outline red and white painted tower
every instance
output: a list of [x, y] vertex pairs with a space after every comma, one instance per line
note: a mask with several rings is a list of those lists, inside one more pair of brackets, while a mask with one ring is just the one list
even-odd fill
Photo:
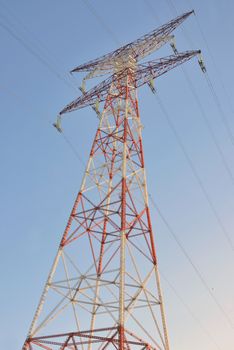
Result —
[[[24, 345], [23, 350], [91, 350], [118, 349], [122, 350], [141, 349], [170, 350], [153, 232], [150, 217], [142, 140], [142, 126], [138, 109], [137, 88], [146, 83], [153, 89], [152, 80], [169, 70], [197, 55], [201, 51], [188, 51], [156, 60], [139, 64], [139, 61], [172, 39], [170, 33], [193, 12], [188, 12], [139, 39], [109, 54], [74, 69], [74, 72], [85, 71], [89, 73], [84, 79], [82, 89], [83, 95], [65, 107], [60, 113], [59, 121], [65, 113], [90, 105], [97, 112], [97, 104], [104, 102], [103, 111], [99, 115], [99, 124], [93, 143], [80, 189], [67, 224]], [[87, 92], [84, 86], [85, 80], [105, 74], [111, 74], [108, 78]], [[59, 123], [55, 126], [61, 131]]]

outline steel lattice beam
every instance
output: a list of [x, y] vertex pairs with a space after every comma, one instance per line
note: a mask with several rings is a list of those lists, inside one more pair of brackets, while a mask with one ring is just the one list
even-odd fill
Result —
[[147, 34], [136, 40], [130, 43], [123, 46], [112, 52], [94, 60], [88, 62], [73, 69], [72, 72], [90, 72], [94, 71], [106, 73], [115, 70], [116, 64], [119, 60], [123, 62], [129, 59], [129, 55], [137, 61], [138, 61], [161, 47], [164, 43], [168, 41], [169, 35], [187, 18], [194, 12], [190, 11], [183, 14]]
[[142, 140], [142, 126], [138, 109], [137, 88], [164, 74], [170, 70], [196, 56], [201, 51], [189, 51], [140, 64], [140, 60], [169, 40], [169, 34], [193, 12], [188, 12], [145, 36], [109, 54], [78, 67], [73, 71], [88, 71], [91, 78], [102, 73], [113, 73], [110, 77], [87, 92], [82, 89], [83, 95], [68, 105], [60, 112], [60, 116], [66, 113], [89, 105], [93, 106], [96, 100], [105, 102], [91, 149], [83, 179], [62, 237], [58, 250], [47, 279], [47, 280], [22, 350], [144, 350], [169, 350], [169, 342], [155, 246], [149, 206]]
[[[60, 113], [60, 115], [77, 110], [78, 109], [86, 107], [90, 105], [94, 105], [97, 100], [100, 102], [104, 101], [107, 97], [111, 84], [114, 84], [118, 82], [122, 79], [128, 75], [129, 69], [133, 70], [136, 69], [134, 77], [134, 88], [137, 88], [166, 73], [172, 69], [182, 64], [201, 53], [201, 50], [193, 50], [180, 53], [159, 59], [150, 61], [143, 64], [140, 64], [135, 67], [129, 68], [125, 68], [117, 73], [116, 73], [93, 88], [67, 105]], [[114, 96], [117, 98], [122, 96], [125, 90], [120, 88], [119, 91], [119, 95]]]

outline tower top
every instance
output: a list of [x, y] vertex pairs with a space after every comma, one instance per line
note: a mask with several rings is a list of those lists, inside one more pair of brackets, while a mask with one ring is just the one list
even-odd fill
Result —
[[185, 19], [195, 12], [193, 10], [183, 14], [154, 30], [130, 43], [127, 44], [111, 52], [100, 57], [78, 66], [71, 71], [71, 73], [78, 72], [89, 72], [87, 78], [90, 78], [106, 74], [115, 72], [119, 65], [124, 66], [129, 63], [129, 58], [137, 62], [157, 50], [171, 39], [170, 33], [172, 33]]
[[[185, 19], [195, 12], [193, 10], [183, 14], [154, 30], [132, 42], [125, 45], [108, 54], [104, 55], [99, 58], [92, 60], [73, 69], [70, 73], [77, 72], [85, 72], [89, 73], [83, 79], [82, 85], [80, 89], [83, 95], [77, 98], [63, 108], [58, 117], [59, 121], [63, 114], [85, 107], [89, 105], [99, 114], [97, 106], [101, 102], [105, 101], [111, 87], [117, 83], [120, 84], [122, 78], [123, 79], [128, 75], [129, 69], [134, 71], [134, 79], [132, 88], [137, 88], [147, 83], [153, 92], [155, 91], [153, 84], [153, 80], [158, 77], [179, 65], [189, 60], [193, 57], [200, 54], [200, 50], [195, 50], [179, 52], [173, 48], [175, 54], [166, 57], [142, 63], [138, 62], [160, 48], [166, 43], [174, 37], [171, 34]], [[85, 80], [109, 74], [109, 76], [100, 83], [86, 92], [85, 85]], [[60, 131], [59, 126], [55, 124], [56, 128]], [[121, 97], [117, 93], [116, 98]]]

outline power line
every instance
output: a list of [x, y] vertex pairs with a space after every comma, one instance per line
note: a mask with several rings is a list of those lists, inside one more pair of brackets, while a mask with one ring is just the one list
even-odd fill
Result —
[[[160, 209], [159, 208], [156, 204], [152, 197], [152, 196], [149, 192], [149, 197], [151, 202], [153, 206], [157, 211], [161, 219], [167, 228], [170, 235], [175, 241], [185, 257], [189, 263], [191, 265], [197, 276], [208, 293], [213, 300], [216, 305], [217, 306], [231, 328], [233, 328], [232, 322], [224, 309], [215, 296], [212, 292], [205, 279], [202, 275], [200, 271], [197, 267], [179, 239], [172, 228]], [[63, 131], [62, 134], [64, 139], [75, 156], [82, 165], [85, 166], [85, 164], [82, 158], [77, 151], [75, 147], [68, 139], [64, 133]], [[210, 338], [211, 338], [211, 335], [206, 331], [205, 331]], [[174, 292], [178, 295], [178, 294], [175, 289], [176, 288], [173, 288]], [[188, 311], [189, 309], [190, 311], [189, 307], [184, 305]], [[168, 280], [167, 279], [167, 283], [171, 286], [172, 286]], [[218, 347], [215, 341], [213, 340], [214, 344]], [[198, 321], [194, 316], [193, 314], [193, 318], [194, 318]], [[199, 324], [201, 325], [200, 321]]]
[[[187, 161], [188, 162], [193, 173], [198, 182], [201, 189], [220, 227], [228, 243], [234, 252], [234, 246], [230, 237], [211, 199], [196, 169], [195, 168], [191, 158], [188, 153], [179, 136], [163, 104], [158, 95], [155, 95], [156, 99], [157, 99], [161, 109], [166, 117], [168, 123], [175, 136], [178, 143]], [[187, 81], [197, 102], [202, 113], [202, 115], [210, 132], [214, 142], [221, 157], [225, 167], [233, 182], [233, 176], [231, 171], [218, 144], [217, 140], [214, 134], [211, 130], [209, 122], [204, 113], [200, 101], [196, 95], [195, 90], [184, 69], [183, 70]], [[172, 1], [168, 0], [175, 12], [178, 13]]]
[[144, 0], [146, 7], [148, 8], [150, 13], [153, 17], [153, 19], [154, 17], [159, 24], [160, 22], [160, 20], [158, 16], [155, 11], [154, 7], [152, 5], [149, 1], [150, 0]]
[[174, 293], [178, 299], [187, 311], [192, 317], [199, 325], [202, 330], [213, 343], [216, 347], [219, 350], [221, 350], [220, 346], [217, 343], [210, 332], [204, 327], [199, 318], [195, 315], [191, 309], [181, 296], [179, 294], [175, 288], [172, 284], [165, 276], [162, 272], [160, 274], [163, 278]]
[[[8, 25], [6, 24], [2, 21], [0, 21], [0, 27], [1, 27], [12, 37], [19, 43], [31, 54], [42, 64], [47, 67], [48, 70], [53, 74], [60, 80], [64, 82], [67, 86], [72, 88], [78, 90], [71, 82], [66, 79], [55, 69], [53, 64], [52, 64], [39, 53], [30, 45], [26, 42], [24, 38], [23, 38], [10, 27], [9, 26], [10, 24], [8, 20]], [[1, 14], [0, 15], [0, 19], [2, 18], [5, 22], [8, 19]]]
[[[229, 105], [230, 109], [234, 115], [234, 111], [233, 106], [231, 102], [230, 96], [223, 81], [221, 74], [215, 59], [205, 34], [202, 28], [200, 21], [198, 17], [195, 12], [195, 20], [196, 22], [202, 38], [204, 42], [208, 52], [210, 56], [214, 67], [216, 72], [216, 77], [217, 75], [221, 85], [221, 86], [224, 92]], [[193, 5], [191, 0], [188, 0], [191, 5], [192, 7]]]
[[160, 107], [160, 108], [164, 115], [170, 128], [172, 131], [176, 139], [178, 144], [184, 155], [184, 156], [188, 163], [194, 176], [198, 183], [204, 196], [206, 199], [212, 212], [215, 217], [220, 228], [228, 244], [232, 250], [233, 253], [234, 251], [234, 246], [230, 237], [213, 203], [196, 169], [191, 158], [188, 153], [170, 117], [164, 105], [161, 100], [158, 95], [154, 95]]
[[[206, 71], [205, 75], [207, 83], [216, 106], [219, 112], [219, 116], [226, 130], [227, 134], [228, 137], [232, 145], [233, 147], [234, 145], [234, 136], [230, 126], [227, 118], [223, 110], [220, 102], [216, 93], [213, 85], [209, 76], [207, 72]], [[206, 38], [196, 15], [195, 16], [195, 17], [199, 30], [207, 48], [209, 54], [213, 62], [213, 64], [216, 70], [218, 70], [215, 60], [211, 51], [209, 47], [208, 42]], [[222, 87], [226, 95], [226, 97], [229, 102], [231, 110], [234, 113], [233, 109], [231, 105], [229, 96], [222, 80], [220, 76], [220, 72], [218, 72], [219, 79]], [[177, 17], [178, 13], [178, 12], [175, 5], [172, 0], [167, 0], [167, 2], [172, 10], [172, 11]], [[193, 44], [191, 39], [186, 32], [182, 26], [182, 31], [188, 42]], [[192, 5], [191, 0], [190, 3]]]
[[[186, 71], [185, 67], [181, 66], [182, 71], [184, 75], [190, 90], [194, 98], [201, 113], [201, 117], [202, 117], [205, 124], [212, 140], [220, 157], [224, 167], [229, 177], [232, 184], [233, 186], [234, 184], [234, 177], [232, 171], [224, 154], [217, 138], [213, 130], [210, 122], [204, 110], [203, 106], [194, 86], [189, 76]], [[157, 15], [156, 16], [155, 10], [148, 0], [145, 0], [145, 4], [149, 9], [152, 16], [160, 23], [160, 22]], [[228, 133], [230, 134], [230, 128], [227, 121], [226, 120], [224, 113], [221, 113], [223, 117], [223, 123], [225, 124], [227, 132]], [[222, 112], [222, 109], [217, 100], [216, 103], [220, 108], [221, 112]], [[215, 96], [215, 93], [213, 89], [213, 96]], [[174, 11], [176, 11], [175, 7], [173, 7]], [[233, 140], [231, 136], [231, 139], [234, 143], [234, 138]], [[206, 74], [206, 79], [208, 79], [208, 77]], [[211, 81], [210, 84], [211, 86]]]
[[63, 138], [76, 157], [83, 166], [85, 169], [86, 165], [83, 159], [78, 152], [75, 147], [65, 134], [64, 131], [60, 134], [62, 134]]
[[232, 185], [234, 185], [234, 177], [232, 171], [224, 154], [217, 138], [213, 130], [210, 122], [204, 110], [200, 100], [196, 91], [194, 85], [188, 75], [184, 67], [181, 67], [182, 69], [190, 89], [195, 99], [201, 113], [201, 115], [209, 132], [217, 151], [220, 156], [221, 159], [224, 167], [231, 181]]
[[[167, 0], [168, 6], [171, 8], [171, 12], [176, 16], [178, 16], [178, 12], [176, 8], [176, 7], [172, 1], [173, 0]], [[191, 38], [188, 34], [187, 31], [184, 30], [183, 25], [182, 25], [181, 29], [183, 33], [184, 36], [189, 44], [191, 44], [192, 48], [194, 46], [193, 42]]]
[[[6, 26], [2, 25], [3, 26], [5, 30], [9, 31], [7, 32], [17, 40], [30, 52], [42, 62], [40, 63], [46, 64], [48, 69], [49, 67], [52, 68], [48, 64], [44, 59], [40, 57], [40, 55], [35, 54], [35, 51], [30, 49], [30, 46], [26, 45], [25, 45], [24, 41], [17, 36], [16, 36], [14, 32], [10, 31], [9, 28], [6, 29]], [[77, 159], [84, 165], [84, 163], [81, 157], [80, 157], [78, 152], [77, 152], [72, 144], [64, 134], [63, 133], [63, 137], [66, 142], [69, 146], [73, 152], [75, 154], [76, 154]], [[95, 17], [100, 19], [102, 17], [98, 16], [99, 17], [95, 16]], [[112, 31], [108, 33], [110, 34], [113, 33]], [[94, 12], [93, 14], [95, 15]], [[99, 22], [101, 23], [100, 20]]]
[[[14, 12], [11, 8], [8, 8], [5, 4], [1, 4], [1, 9], [5, 10], [5, 12], [9, 12], [8, 16], [12, 17], [14, 21], [18, 22], [18, 24], [22, 27], [24, 31], [32, 37], [33, 41], [33, 46], [38, 48], [36, 49], [40, 51], [41, 51], [43, 56], [44, 55], [46, 54], [47, 58], [47, 62], [49, 57], [50, 64], [54, 67], [55, 67], [57, 72], [62, 68], [58, 66], [59, 57], [53, 57], [53, 56], [44, 42], [41, 41], [39, 37], [28, 28], [25, 24]], [[75, 82], [74, 77], [66, 72], [63, 72], [62, 75], [65, 79], [71, 82], [73, 88], [74, 87], [77, 91], [77, 88]], [[7, 17], [5, 15], [4, 17], [5, 21], [6, 21], [10, 24], [11, 24]], [[2, 13], [0, 16], [3, 17]], [[61, 65], [61, 60], [60, 63]]]
[[[229, 235], [228, 235], [224, 226], [221, 220], [218, 215], [216, 210], [209, 197], [207, 192], [204, 187], [192, 163], [190, 158], [189, 158], [187, 153], [183, 145], [178, 137], [178, 135], [175, 129], [174, 128], [176, 137], [179, 142], [180, 146], [181, 145], [187, 160], [189, 160], [189, 164], [192, 165], [193, 173], [196, 174], [196, 177], [200, 185], [203, 190], [203, 192], [209, 203], [215, 216], [221, 227], [224, 232], [225, 236], [227, 239], [233, 250], [232, 240], [231, 242], [230, 238]], [[186, 255], [196, 272], [203, 284], [218, 307], [225, 317], [230, 326], [233, 328], [232, 324], [228, 316], [225, 311], [220, 304], [211, 291], [209, 287], [197, 268], [196, 267], [193, 263], [191, 259], [187, 254], [187, 253], [184, 248], [182, 250]], [[105, 28], [103, 24], [104, 22], [100, 16], [98, 16], [100, 24]], [[85, 3], [87, 2], [83, 0], [81, 0]], [[178, 245], [178, 238], [176, 241]], [[180, 248], [182, 248], [181, 244], [180, 243]]]
[[232, 322], [226, 312], [209, 287], [205, 279], [200, 271], [193, 261], [188, 253], [182, 244], [172, 228], [165, 217], [162, 213], [162, 212], [157, 205], [150, 194], [149, 195], [150, 199], [153, 206], [157, 211], [160, 217], [167, 228], [172, 238], [174, 239], [189, 263], [192, 267], [201, 282], [223, 315], [230, 326], [232, 329], [233, 327]]
[[218, 110], [220, 111], [219, 115], [224, 125], [230, 141], [234, 147], [234, 136], [231, 130], [231, 128], [225, 114], [223, 110], [219, 99], [218, 96], [215, 91], [214, 87], [208, 74], [207, 73], [205, 74], [207, 83], [212, 95]]
[[112, 30], [106, 23], [98, 13], [94, 7], [92, 6], [88, 0], [82, 0], [82, 1], [88, 9], [91, 14], [96, 18], [103, 28], [111, 37], [116, 44], [119, 45], [121, 44], [119, 40], [115, 34]]

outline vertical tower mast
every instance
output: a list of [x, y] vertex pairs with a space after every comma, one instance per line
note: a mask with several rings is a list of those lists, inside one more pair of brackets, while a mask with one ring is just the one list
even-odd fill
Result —
[[93, 143], [80, 190], [76, 199], [37, 309], [23, 347], [24, 350], [102, 350], [109, 348], [122, 350], [139, 349], [169, 350], [169, 344], [153, 233], [150, 216], [141, 132], [142, 128], [138, 107], [137, 88], [146, 83], [151, 84], [152, 79], [161, 75], [180, 64], [199, 54], [200, 51], [189, 51], [139, 65], [138, 60], [155, 50], [168, 41], [170, 32], [188, 16], [191, 12], [181, 16], [140, 39], [123, 47], [110, 54], [75, 69], [88, 71], [88, 78], [98, 76], [108, 71], [113, 73], [110, 77], [86, 93], [82, 87], [83, 95], [65, 107], [60, 114], [60, 118], [66, 113], [90, 105], [95, 108], [96, 101], [105, 102], [99, 124]]

